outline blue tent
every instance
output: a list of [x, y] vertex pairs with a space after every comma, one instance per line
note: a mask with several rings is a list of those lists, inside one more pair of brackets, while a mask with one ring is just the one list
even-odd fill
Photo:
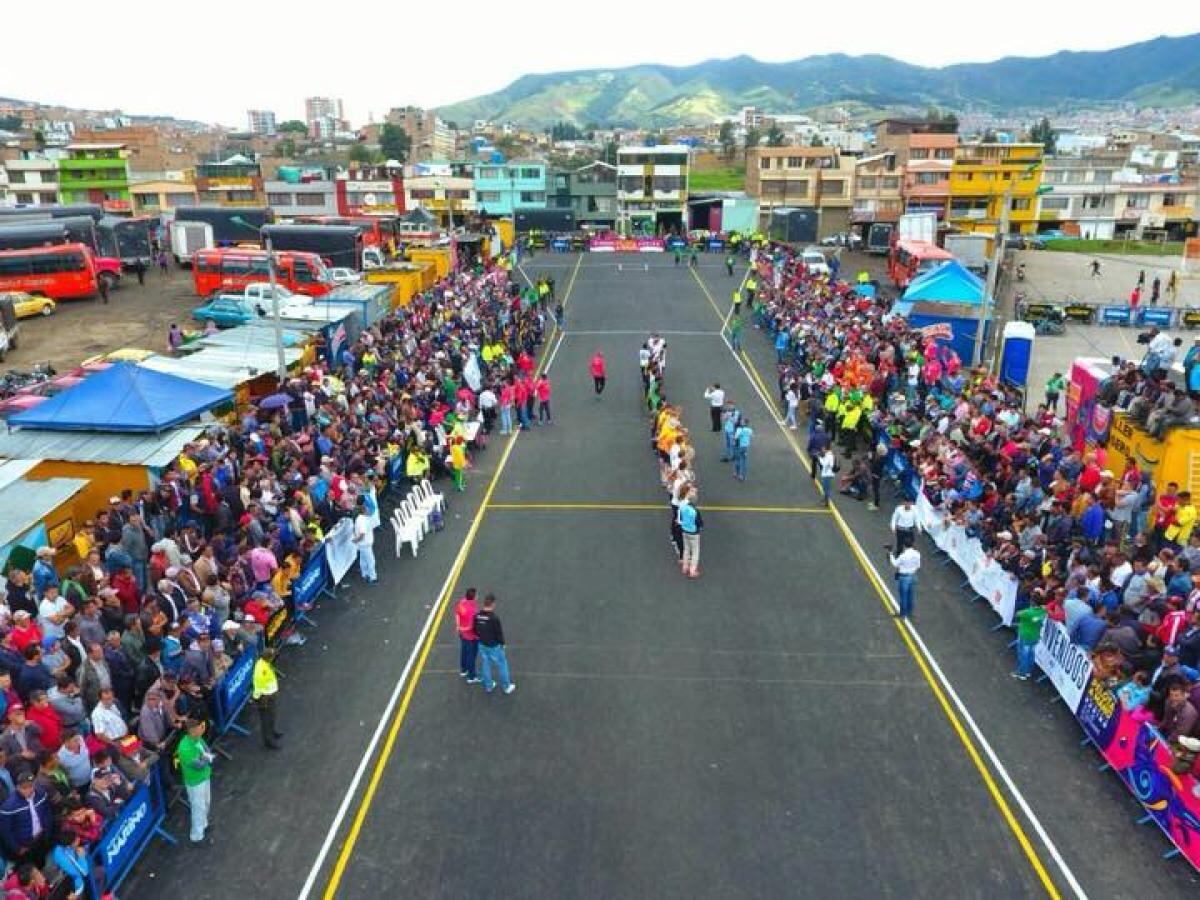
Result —
[[140, 367], [130, 362], [118, 362], [107, 369], [87, 378], [79, 384], [31, 408], [8, 418], [9, 427], [35, 428], [56, 431], [157, 432], [194, 418], [203, 412], [232, 400], [232, 392], [183, 378]]
[[950, 260], [942, 265], [921, 275], [911, 282], [901, 298], [901, 302], [908, 304], [922, 302], [951, 303], [977, 306], [982, 303], [986, 290], [985, 283], [955, 260]]

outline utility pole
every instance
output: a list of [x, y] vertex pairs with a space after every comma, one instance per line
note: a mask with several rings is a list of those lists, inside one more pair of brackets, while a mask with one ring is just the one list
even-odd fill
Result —
[[268, 259], [268, 267], [269, 281], [272, 298], [272, 317], [277, 359], [277, 379], [282, 390], [287, 378], [287, 370], [280, 314], [279, 299], [277, 287], [275, 258], [272, 241], [269, 233], [265, 233], [265, 243]]
[[1010, 207], [1016, 180], [1014, 179], [1004, 193], [994, 243], [993, 261], [988, 273], [984, 296], [979, 304], [974, 339], [972, 365], [982, 365], [982, 355], [984, 332], [989, 316], [989, 307], [992, 303], [999, 279], [999, 272], [1004, 256], [1004, 242], [1008, 232]]

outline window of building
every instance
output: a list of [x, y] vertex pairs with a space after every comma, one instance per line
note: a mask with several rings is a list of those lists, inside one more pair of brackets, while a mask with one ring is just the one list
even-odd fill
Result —
[[168, 193], [166, 196], [168, 206], [175, 208], [196, 205], [196, 199], [194, 195], [189, 193]]
[[296, 206], [322, 207], [326, 205], [326, 195], [322, 193], [298, 193], [296, 196]]
[[554, 179], [554, 184], [556, 191], [565, 191], [569, 190], [568, 179], [566, 175], [556, 175]]
[[916, 184], [929, 186], [930, 185], [936, 185], [939, 180], [939, 173], [917, 173], [916, 178]]
[[1084, 208], [1094, 210], [1099, 209], [1105, 205], [1105, 197], [1102, 195], [1089, 195], [1084, 198]]
[[480, 191], [476, 193], [479, 203], [499, 203], [501, 199], [501, 192], [497, 191]]
[[537, 180], [542, 177], [540, 169], [531, 167], [524, 167], [519, 169], [519, 173], [518, 177], [525, 180]]
[[16, 192], [16, 202], [19, 204], [32, 204], [34, 201], [34, 194], [27, 192]]
[[267, 201], [269, 205], [276, 206], [288, 206], [293, 205], [293, 195], [289, 193], [283, 193], [273, 192], [267, 194]]
[[1010, 209], [1014, 211], [1027, 211], [1031, 209], [1031, 198], [1012, 198]]
[[867, 190], [871, 190], [875, 189], [877, 182], [876, 176], [861, 176], [858, 180], [858, 184], [861, 189]]
[[445, 193], [448, 199], [461, 200], [466, 200], [470, 198], [470, 191], [466, 189], [447, 189]]
[[844, 196], [846, 184], [845, 180], [834, 180], [822, 181], [821, 189], [824, 195], [834, 197]]
[[929, 159], [929, 148], [912, 148], [909, 155], [910, 159], [921, 160]]
[[523, 203], [544, 203], [546, 197], [545, 192], [539, 191], [520, 191], [520, 201]]
[[656, 176], [653, 180], [653, 189], [657, 192], [670, 192], [679, 191], [682, 186], [682, 178], [678, 176]]
[[954, 148], [937, 148], [934, 152], [934, 158], [941, 160], [952, 160], [954, 157]]
[[434, 199], [435, 195], [434, 189], [428, 188], [411, 188], [410, 193], [413, 200], [430, 200]]
[[494, 180], [502, 177], [500, 168], [492, 166], [485, 166], [479, 168], [478, 175], [479, 178], [485, 180]]
[[643, 185], [643, 178], [639, 175], [624, 175], [619, 177], [618, 182], [618, 190], [626, 193], [641, 192]]
[[26, 184], [26, 173], [22, 171], [10, 171], [8, 176], [10, 184]]
[[1183, 201], [1183, 195], [1172, 193], [1167, 193], [1163, 195], [1162, 207], [1173, 207], [1185, 205]]
[[974, 172], [964, 172], [960, 174], [961, 180], [969, 182], [974, 180]]
[[1050, 211], [1053, 210], [1064, 211], [1070, 208], [1070, 197], [1059, 197], [1047, 196], [1043, 198], [1041, 203], [1042, 209]]
[[1127, 208], [1140, 209], [1147, 209], [1149, 206], [1149, 194], [1132, 194], [1127, 197], [1126, 204]]
[[801, 168], [803, 167], [803, 157], [791, 156], [786, 158], [786, 167], [790, 169]]
[[882, 180], [882, 188], [885, 190], [896, 190], [899, 186], [899, 180], [897, 176], [885, 176]]
[[771, 166], [771, 158], [766, 156], [762, 156], [759, 161], [760, 169], [765, 170], [769, 170]]

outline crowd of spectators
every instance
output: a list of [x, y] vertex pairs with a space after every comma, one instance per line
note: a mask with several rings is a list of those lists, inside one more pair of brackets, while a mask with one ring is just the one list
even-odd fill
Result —
[[[878, 509], [881, 484], [902, 471], [916, 476], [896, 484], [902, 492], [920, 485], [937, 515], [959, 524], [1017, 583], [1018, 678], [1028, 679], [1044, 618], [1061, 621], [1073, 641], [1091, 654], [1096, 674], [1127, 706], [1157, 724], [1170, 742], [1182, 770], [1190, 768], [1200, 741], [1200, 532], [1194, 499], [1175, 484], [1156, 486], [1135, 462], [1114, 473], [1102, 449], [1077, 449], [1066, 434], [1056, 395], [1026, 413], [1022, 398], [983, 369], [967, 369], [947, 345], [892, 314], [889, 301], [859, 294], [851, 285], [808, 274], [796, 254], [774, 245], [757, 256], [760, 289], [753, 305], [753, 325], [769, 333], [777, 354], [780, 404], [807, 401], [810, 455], [815, 459], [832, 447], [843, 457], [841, 491]], [[1128, 412], [1155, 435], [1191, 421], [1193, 395], [1187, 389], [1200, 362], [1200, 348], [1184, 358], [1185, 385], [1176, 388], [1169, 374], [1181, 342], [1152, 331], [1143, 361], [1122, 363], [1101, 386], [1099, 402]]]
[[62, 549], [78, 558], [78, 564], [57, 566], [55, 549], [41, 547], [31, 565], [8, 564], [0, 620], [0, 844], [7, 865], [6, 896], [40, 897], [61, 872], [81, 892], [88, 872], [87, 851], [135, 790], [155, 769], [172, 784], [171, 748], [185, 722], [213, 720], [213, 690], [238, 654], [261, 641], [274, 613], [289, 605], [292, 580], [338, 519], [375, 510], [392, 474], [417, 481], [451, 475], [467, 463], [462, 440], [465, 423], [480, 419], [484, 435], [495, 425], [498, 394], [515, 381], [528, 383], [547, 322], [544, 302], [518, 291], [505, 268], [478, 268], [450, 275], [396, 314], [369, 326], [346, 348], [325, 348], [324, 357], [280, 387], [289, 400], [268, 410], [248, 406], [186, 447], [152, 490], [117, 494]]

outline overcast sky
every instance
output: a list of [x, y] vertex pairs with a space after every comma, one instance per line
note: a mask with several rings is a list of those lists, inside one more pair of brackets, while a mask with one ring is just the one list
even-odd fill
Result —
[[[764, 61], [785, 61], [820, 53], [881, 53], [924, 66], [990, 60], [1009, 55], [1044, 55], [1061, 49], [1098, 51], [1167, 34], [1200, 33], [1200, 2], [1165, 0], [1144, 17], [1104, 13], [1103, 6], [1080, 0], [1024, 6], [1002, 5], [1009, 15], [936, 5], [908, 7], [896, 0], [856, 0], [851, 6], [814, 6], [789, 0], [760, 0], [756, 3], [620, 3], [526, 0], [510, 5], [476, 2], [414, 4], [365, 0], [342, 4], [301, 0], [283, 4], [245, 0], [211, 0], [183, 5], [135, 0], [105, 7], [102, 37], [82, 19], [42, 40], [6, 40], [0, 70], [0, 96], [95, 109], [117, 108], [136, 114], [165, 114], [244, 127], [246, 108], [273, 109], [281, 119], [302, 118], [305, 95], [340, 96], [353, 125], [396, 105], [437, 106], [500, 89], [522, 74], [651, 62], [681, 65], [746, 53]], [[4, 22], [15, 37], [45, 26], [45, 10], [29, 0], [12, 0]], [[962, 24], [961, 34], [937, 23], [947, 18]], [[84, 0], [59, 0], [64, 8]], [[705, 15], [711, 5], [726, 11]]]

